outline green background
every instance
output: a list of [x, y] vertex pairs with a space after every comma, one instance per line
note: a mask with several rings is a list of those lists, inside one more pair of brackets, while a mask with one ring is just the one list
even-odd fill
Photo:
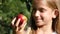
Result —
[[29, 20], [31, 12], [31, 8], [29, 7], [31, 7], [31, 3], [30, 2], [32, 1], [28, 0], [0, 0], [0, 34], [12, 34], [12, 28], [10, 27], [12, 19], [22, 12], [28, 19], [28, 23], [29, 21]]

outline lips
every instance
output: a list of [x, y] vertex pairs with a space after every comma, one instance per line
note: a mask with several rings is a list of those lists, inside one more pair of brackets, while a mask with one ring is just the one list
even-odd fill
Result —
[[41, 20], [35, 20], [38, 21], [43, 21]]
[[40, 18], [34, 18], [37, 20], [43, 20]]
[[38, 17], [33, 18], [37, 21], [40, 21], [44, 19], [41, 17], [42, 18]]
[[41, 22], [43, 20], [39, 19], [35, 19], [36, 22]]

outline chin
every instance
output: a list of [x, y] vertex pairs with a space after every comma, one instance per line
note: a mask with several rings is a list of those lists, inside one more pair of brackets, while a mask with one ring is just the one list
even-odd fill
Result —
[[44, 26], [46, 24], [42, 23], [36, 23], [36, 26]]
[[36, 26], [40, 27], [38, 26], [44, 26], [42, 25], [36, 25]]

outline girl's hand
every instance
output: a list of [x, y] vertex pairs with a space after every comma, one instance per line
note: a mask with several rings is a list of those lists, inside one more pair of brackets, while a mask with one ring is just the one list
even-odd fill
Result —
[[11, 24], [12, 22], [13, 31], [19, 32], [23, 32], [25, 27], [27, 23], [26, 24], [27, 21], [26, 20], [20, 25], [19, 26], [21, 19], [19, 19], [16, 21], [17, 18], [16, 17], [12, 20]]

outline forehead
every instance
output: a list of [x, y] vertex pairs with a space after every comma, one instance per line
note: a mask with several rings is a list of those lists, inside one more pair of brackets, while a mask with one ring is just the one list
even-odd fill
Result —
[[47, 0], [34, 0], [31, 2], [36, 3], [43, 2]]
[[34, 7], [46, 6], [48, 5], [45, 3], [48, 3], [44, 0], [45, 1], [41, 0], [33, 0], [32, 5]]
[[57, 6], [54, 0], [33, 0], [32, 3], [32, 7], [35, 7], [36, 8], [40, 6], [46, 6], [52, 9], [57, 9]]

